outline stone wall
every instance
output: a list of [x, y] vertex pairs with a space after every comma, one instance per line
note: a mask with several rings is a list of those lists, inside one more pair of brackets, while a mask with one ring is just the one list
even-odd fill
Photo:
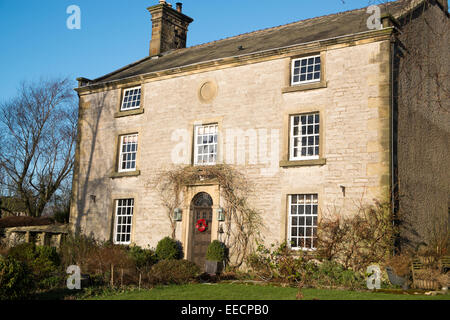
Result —
[[[264, 238], [267, 243], [286, 240], [287, 232], [287, 195], [298, 193], [315, 193], [319, 194], [320, 214], [355, 213], [360, 202], [371, 202], [375, 199], [384, 200], [389, 192], [389, 40], [324, 48], [322, 52], [325, 62], [325, 87], [312, 90], [296, 91], [282, 90], [289, 86], [290, 57], [279, 57], [272, 60], [191, 74], [147, 81], [143, 87], [144, 112], [133, 116], [115, 118], [121, 95], [120, 89], [80, 96], [80, 141], [78, 157], [78, 169], [75, 174], [71, 223], [86, 233], [101, 239], [111, 239], [115, 199], [135, 198], [135, 213], [133, 219], [132, 242], [142, 246], [156, 246], [157, 241], [171, 233], [167, 216], [153, 187], [158, 172], [171, 167], [174, 147], [182, 142], [181, 136], [188, 134], [183, 163], [190, 164], [192, 157], [192, 134], [194, 124], [215, 122], [219, 124], [221, 144], [219, 154], [224, 161], [232, 150], [227, 139], [227, 130], [240, 129], [250, 137], [259, 130], [267, 130], [267, 141], [278, 135], [279, 139], [268, 145], [267, 156], [274, 149], [277, 162], [263, 164], [264, 157], [258, 156], [255, 164], [250, 155], [261, 152], [261, 143], [246, 144], [246, 159], [244, 164], [236, 165], [254, 185], [255, 194], [249, 200], [262, 213], [265, 225]], [[308, 166], [280, 166], [280, 161], [287, 159], [288, 121], [290, 113], [320, 112], [321, 122], [322, 163]], [[118, 135], [139, 132], [139, 148], [137, 164], [140, 174], [132, 177], [111, 178], [111, 174], [116, 170]], [[199, 98], [199, 90], [206, 81], [217, 86], [217, 94], [208, 102]], [[189, 220], [185, 215], [176, 233], [186, 243]], [[220, 189], [216, 194], [215, 205], [221, 202]], [[345, 187], [345, 195], [341, 186]]]
[[449, 52], [450, 52], [449, 17], [436, 5], [432, 5], [425, 12], [421, 6], [413, 15], [405, 16], [405, 24], [399, 37], [402, 46], [397, 49], [403, 54], [399, 57], [397, 75], [399, 79], [398, 95], [398, 128], [397, 132], [398, 158], [399, 213], [405, 222], [402, 226], [403, 243], [414, 247], [423, 240], [429, 243], [436, 229], [449, 228], [450, 188], [450, 102], [448, 77], [450, 73]]
[[60, 226], [38, 226], [22, 227], [4, 228], [2, 231], [3, 237], [0, 238], [0, 243], [8, 247], [12, 247], [18, 244], [26, 242], [29, 243], [34, 243], [41, 246], [50, 246], [54, 247], [59, 248], [64, 237], [68, 234], [69, 230], [68, 225], [64, 225]]

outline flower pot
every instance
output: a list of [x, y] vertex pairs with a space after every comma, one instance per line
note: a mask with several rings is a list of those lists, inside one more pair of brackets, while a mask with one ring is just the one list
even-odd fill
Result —
[[414, 281], [414, 285], [418, 288], [428, 290], [438, 290], [439, 288], [439, 282], [434, 280], [427, 280], [417, 279]]
[[212, 261], [206, 260], [205, 265], [205, 272], [209, 274], [219, 274], [222, 272], [223, 268], [223, 262], [221, 261]]

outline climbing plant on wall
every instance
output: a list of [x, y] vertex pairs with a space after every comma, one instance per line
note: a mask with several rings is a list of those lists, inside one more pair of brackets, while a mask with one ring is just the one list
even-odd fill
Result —
[[230, 249], [230, 266], [235, 267], [241, 266], [246, 256], [252, 251], [255, 240], [259, 237], [259, 233], [263, 225], [260, 213], [249, 204], [248, 199], [252, 192], [251, 185], [244, 175], [236, 169], [228, 165], [220, 165], [196, 167], [190, 166], [180, 166], [164, 171], [157, 176], [154, 183], [159, 194], [162, 203], [166, 210], [171, 225], [172, 237], [175, 238], [176, 224], [173, 217], [173, 211], [183, 203], [183, 196], [188, 186], [201, 182], [210, 181], [217, 183], [220, 187], [220, 193], [224, 200], [225, 224], [225, 243]]

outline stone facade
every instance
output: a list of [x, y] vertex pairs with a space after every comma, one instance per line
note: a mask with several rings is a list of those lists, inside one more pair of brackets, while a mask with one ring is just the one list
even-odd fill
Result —
[[[266, 244], [285, 241], [288, 235], [288, 196], [292, 194], [318, 194], [319, 219], [332, 214], [356, 214], [359, 205], [370, 204], [375, 200], [389, 201], [393, 178], [392, 117], [392, 28], [369, 32], [237, 57], [228, 58], [143, 75], [109, 83], [84, 87], [84, 79], [78, 91], [80, 99], [79, 131], [70, 222], [73, 228], [100, 239], [109, 240], [113, 238], [116, 199], [134, 199], [134, 212], [132, 220], [131, 242], [141, 246], [155, 247], [159, 240], [171, 234], [169, 219], [154, 186], [159, 173], [178, 164], [193, 165], [194, 125], [216, 123], [219, 131], [218, 163], [228, 163], [245, 174], [255, 191], [248, 201], [261, 212], [264, 224], [263, 234]], [[289, 161], [289, 120], [291, 115], [318, 112], [320, 116], [320, 159], [301, 161]], [[217, 218], [217, 209], [223, 206], [223, 196], [219, 185], [201, 183], [186, 190], [182, 207], [182, 221], [177, 222], [176, 237], [182, 242], [186, 258], [190, 257], [190, 237], [195, 227], [189, 203], [197, 193], [206, 192], [213, 198], [212, 240], [221, 238], [221, 223]], [[298, 86], [290, 86], [291, 59], [313, 55], [321, 55], [322, 69], [320, 82]], [[136, 172], [118, 173], [119, 136], [136, 133], [138, 137]], [[141, 107], [137, 110], [120, 112], [124, 89], [141, 85]]]
[[[114, 118], [121, 95], [121, 88], [81, 96], [79, 172], [76, 194], [78, 200], [71, 219], [85, 231], [103, 239], [110, 239], [115, 199], [135, 198], [133, 241], [137, 244], [155, 246], [158, 240], [170, 233], [170, 227], [164, 209], [160, 206], [158, 196], [150, 185], [155, 173], [172, 165], [172, 153], [179, 141], [172, 140], [180, 129], [192, 134], [194, 123], [218, 122], [222, 144], [218, 155], [227, 160], [227, 129], [244, 131], [266, 129], [269, 135], [277, 133], [280, 138], [277, 151], [279, 160], [287, 158], [288, 115], [313, 111], [321, 114], [324, 165], [281, 167], [279, 162], [267, 164], [250, 164], [247, 156], [245, 165], [237, 165], [255, 185], [258, 194], [252, 202], [263, 214], [267, 228], [266, 239], [269, 243], [284, 240], [286, 236], [286, 196], [293, 193], [318, 193], [322, 210], [336, 207], [351, 211], [355, 209], [354, 204], [361, 199], [381, 199], [387, 195], [389, 179], [389, 39], [355, 46], [323, 50], [326, 63], [326, 88], [295, 92], [281, 93], [288, 84], [290, 57], [263, 62], [143, 83], [143, 105], [144, 113], [127, 117]], [[139, 149], [137, 163], [140, 176], [111, 178], [111, 174], [117, 170], [117, 148], [119, 135], [139, 132]], [[199, 99], [198, 91], [207, 80], [217, 85], [217, 95], [211, 103], [205, 103]], [[191, 164], [192, 144], [187, 139], [185, 164]], [[257, 153], [257, 145], [246, 145], [247, 154]], [[274, 174], [262, 174], [262, 169], [276, 167]], [[344, 198], [340, 185], [347, 187]], [[95, 202], [90, 199], [90, 195], [95, 195]], [[214, 203], [219, 203], [217, 194]], [[77, 211], [84, 214], [74, 215]]]

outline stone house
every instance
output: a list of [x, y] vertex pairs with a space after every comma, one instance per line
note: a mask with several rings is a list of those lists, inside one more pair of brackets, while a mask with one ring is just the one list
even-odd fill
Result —
[[[366, 8], [310, 19], [186, 48], [187, 27], [194, 21], [182, 12], [181, 2], [174, 8], [164, 1], [147, 9], [152, 17], [152, 32], [149, 56], [95, 80], [79, 78], [79, 137], [77, 146], [70, 221], [73, 229], [115, 243], [155, 247], [160, 239], [171, 234], [169, 218], [151, 181], [161, 172], [177, 165], [203, 166], [226, 163], [243, 172], [254, 187], [255, 193], [248, 200], [261, 212], [264, 225], [263, 236], [267, 244], [289, 240], [293, 249], [314, 250], [318, 221], [328, 214], [355, 213], [357, 204], [371, 204], [374, 200], [391, 201], [396, 211], [405, 208], [413, 213], [412, 224], [404, 230], [405, 238], [414, 243], [424, 238], [424, 223], [429, 222], [431, 211], [448, 218], [449, 188], [449, 113], [442, 112], [432, 96], [410, 95], [407, 104], [402, 99], [413, 82], [424, 83], [429, 91], [435, 84], [421, 75], [405, 81], [400, 70], [413, 70], [412, 62], [406, 58], [411, 46], [423, 51], [430, 47], [431, 32], [422, 26], [424, 19], [431, 19], [438, 30], [448, 30], [448, 6], [446, 1], [396, 1], [379, 6], [382, 19], [376, 20]], [[207, 243], [221, 238], [224, 222], [221, 216], [224, 201], [220, 184], [200, 181], [183, 189], [183, 204], [178, 208], [175, 235], [183, 245], [185, 258], [202, 264]], [[443, 70], [448, 75], [449, 40], [447, 31], [441, 41], [434, 42]], [[195, 226], [202, 217], [209, 226], [201, 233]], [[431, 63], [426, 55], [417, 59]]]

